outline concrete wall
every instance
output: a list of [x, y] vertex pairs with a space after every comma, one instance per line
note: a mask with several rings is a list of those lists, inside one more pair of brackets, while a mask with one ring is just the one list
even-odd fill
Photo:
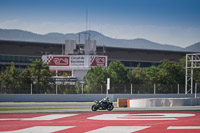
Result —
[[147, 99], [130, 99], [129, 101], [129, 105], [127, 105], [131, 108], [141, 108], [158, 107], [165, 107], [182, 106], [195, 106], [200, 105], [200, 98], [149, 98]]
[[[84, 101], [89, 102], [102, 99], [108, 95], [104, 94], [0, 94], [0, 102], [62, 102], [78, 101], [76, 102]], [[128, 94], [109, 94], [108, 97], [109, 97], [111, 101], [117, 101], [117, 98], [156, 98], [188, 98], [193, 97], [194, 99], [194, 95], [190, 94], [168, 94], [155, 94], [157, 95], [151, 94], [132, 94], [134, 95]], [[200, 93], [196, 96], [200, 97]]]

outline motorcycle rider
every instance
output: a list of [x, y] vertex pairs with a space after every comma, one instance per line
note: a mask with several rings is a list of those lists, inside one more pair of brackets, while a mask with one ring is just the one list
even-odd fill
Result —
[[100, 102], [102, 106], [102, 107], [106, 107], [109, 101], [110, 101], [108, 97], [106, 97], [101, 100], [100, 101]]
[[112, 111], [114, 107], [112, 102], [110, 101], [108, 97], [104, 97], [106, 98], [101, 99], [103, 100], [97, 101], [95, 99], [94, 103], [96, 103], [92, 105], [91, 110], [94, 111], [101, 110], [105, 110]]

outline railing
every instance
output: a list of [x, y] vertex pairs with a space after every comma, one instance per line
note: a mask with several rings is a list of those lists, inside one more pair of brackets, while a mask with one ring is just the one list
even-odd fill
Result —
[[[92, 88], [90, 88], [86, 85], [78, 83], [75, 83], [75, 85], [63, 84], [56, 85], [55, 83], [51, 83], [47, 85], [39, 86], [35, 84], [26, 84], [22, 85], [19, 87], [12, 88], [4, 86], [0, 86], [0, 94], [106, 94], [106, 84], [98, 85]], [[111, 84], [110, 86], [110, 90], [107, 92], [110, 94], [178, 94], [185, 93], [185, 85], [183, 84], [174, 84], [170, 85], [158, 84]], [[196, 93], [200, 93], [200, 88], [199, 91], [200, 85], [200, 84], [196, 84]], [[195, 93], [195, 87], [194, 89], [193, 93], [194, 91]]]

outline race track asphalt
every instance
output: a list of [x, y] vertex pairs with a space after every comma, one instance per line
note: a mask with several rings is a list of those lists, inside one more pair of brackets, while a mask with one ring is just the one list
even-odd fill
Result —
[[[4, 111], [0, 111], [0, 113], [45, 113], [50, 112], [48, 113], [65, 112], [91, 112], [91, 107], [93, 104], [93, 102], [1, 102], [0, 105], [0, 109], [7, 108], [24, 108], [25, 110], [16, 110]], [[200, 106], [181, 106], [167, 107], [163, 107], [145, 108], [117, 108], [117, 104], [115, 101], [114, 104], [115, 108], [114, 108], [113, 112], [143, 112], [152, 111], [150, 112], [163, 111], [200, 111]], [[27, 110], [29, 108], [40, 108], [39, 110]], [[41, 110], [41, 108], [47, 108], [48, 109]], [[64, 109], [59, 109], [61, 108], [66, 108]], [[103, 111], [98, 111], [101, 112]]]
[[189, 111], [187, 112], [98, 112], [90, 113], [92, 112], [67, 113], [69, 112], [63, 113], [40, 113], [18, 114], [0, 114], [0, 133], [131, 133], [135, 132], [140, 133], [200, 133], [200, 111]]

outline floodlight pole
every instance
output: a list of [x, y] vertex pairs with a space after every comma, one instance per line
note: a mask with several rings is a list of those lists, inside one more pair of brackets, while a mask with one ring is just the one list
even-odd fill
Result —
[[187, 91], [188, 87], [188, 80], [190, 80], [188, 74], [188, 62], [189, 56], [190, 55], [186, 54], [186, 67], [185, 65], [186, 69], [185, 80], [185, 94], [189, 93], [188, 92], [188, 89]]
[[195, 56], [190, 57], [192, 58], [191, 65], [191, 94], [193, 94], [193, 67], [194, 61], [193, 57]]

